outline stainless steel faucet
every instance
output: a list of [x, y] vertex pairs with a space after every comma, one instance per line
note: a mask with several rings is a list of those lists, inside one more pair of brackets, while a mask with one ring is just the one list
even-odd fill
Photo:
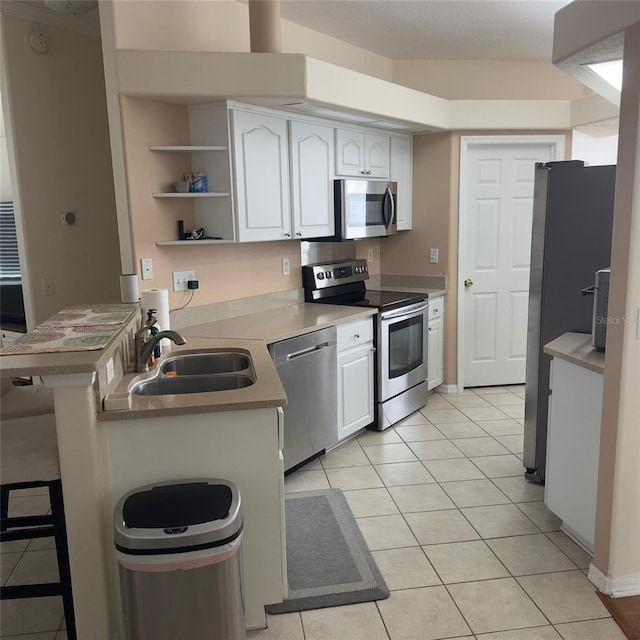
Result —
[[142, 327], [134, 335], [135, 361], [135, 372], [139, 373], [149, 371], [148, 361], [155, 347], [162, 339], [166, 338], [171, 340], [178, 345], [184, 345], [187, 341], [182, 335], [173, 330], [162, 331], [152, 336], [145, 341], [146, 334], [149, 332], [150, 328], [156, 321], [156, 317], [150, 316]]

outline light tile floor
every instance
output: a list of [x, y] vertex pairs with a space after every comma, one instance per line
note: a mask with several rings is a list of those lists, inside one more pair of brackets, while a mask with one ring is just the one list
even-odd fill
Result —
[[[523, 386], [474, 389], [453, 397], [432, 394], [426, 407], [394, 427], [381, 432], [367, 431], [285, 479], [286, 492], [335, 487], [343, 490], [392, 595], [385, 601], [267, 617], [269, 629], [248, 633], [249, 640], [451, 640], [626, 640], [584, 575], [591, 558], [559, 530], [559, 520], [542, 504], [543, 488], [524, 481], [521, 461]], [[0, 631], [4, 640], [66, 640], [60, 598], [2, 602]], [[55, 574], [54, 553], [50, 540], [2, 544], [2, 584], [15, 584]], [[12, 513], [36, 513], [42, 506], [43, 496], [31, 493], [12, 500]]]
[[367, 431], [285, 479], [286, 492], [334, 487], [342, 489], [390, 590], [391, 596], [384, 601], [268, 617], [269, 629], [248, 633], [249, 640], [450, 640], [626, 640], [585, 576], [591, 558], [560, 531], [558, 518], [543, 506], [543, 488], [524, 481], [522, 461], [524, 386], [469, 389], [460, 395], [432, 395], [426, 407], [394, 427], [381, 432]]

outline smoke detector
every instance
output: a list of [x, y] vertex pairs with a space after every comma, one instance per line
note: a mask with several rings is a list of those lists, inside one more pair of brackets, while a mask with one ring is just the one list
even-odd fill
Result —
[[44, 0], [44, 5], [55, 12], [73, 16], [84, 14], [92, 10], [98, 6], [98, 0]]

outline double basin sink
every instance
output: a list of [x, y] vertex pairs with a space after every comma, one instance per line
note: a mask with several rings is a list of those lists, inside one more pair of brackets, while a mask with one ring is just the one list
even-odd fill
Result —
[[255, 384], [255, 373], [250, 356], [239, 351], [228, 350], [223, 352], [209, 352], [187, 353], [169, 357], [160, 364], [157, 371], [153, 376], [138, 380], [134, 380], [128, 391], [134, 395], [153, 396], [173, 394], [205, 393], [209, 392], [240, 389]]

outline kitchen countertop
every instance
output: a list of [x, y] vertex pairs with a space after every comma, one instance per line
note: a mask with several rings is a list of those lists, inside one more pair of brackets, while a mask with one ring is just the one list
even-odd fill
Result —
[[429, 298], [433, 298], [447, 294], [445, 289], [439, 289], [423, 287], [415, 287], [395, 286], [391, 286], [385, 285], [379, 288], [385, 291], [395, 291], [411, 293], [426, 293]]
[[[163, 353], [163, 359], [181, 353], [203, 350], [225, 351], [231, 349], [237, 349], [249, 354], [252, 359], [256, 375], [256, 384], [241, 389], [203, 393], [150, 396], [131, 395], [129, 408], [115, 409], [109, 408], [97, 415], [100, 422], [179, 415], [285, 406], [286, 395], [267, 349], [267, 344], [358, 319], [375, 315], [376, 309], [330, 305], [302, 303], [259, 313], [255, 313], [181, 329], [180, 333], [188, 340], [184, 346], [173, 345], [169, 353]], [[129, 373], [124, 375], [114, 392], [105, 399], [105, 408], [128, 402], [129, 394], [127, 390], [133, 380], [153, 377], [159, 363], [153, 371], [146, 374]]]
[[302, 303], [259, 313], [250, 314], [186, 328], [180, 330], [184, 336], [232, 339], [245, 339], [260, 340], [267, 344], [294, 337], [331, 326], [374, 315], [378, 312], [372, 308], [310, 303]]
[[171, 350], [164, 350], [161, 361], [148, 373], [128, 373], [124, 375], [115, 390], [105, 400], [105, 404], [129, 397], [128, 388], [131, 382], [155, 377], [162, 360], [177, 355], [194, 352], [211, 351], [239, 351], [250, 356], [254, 367], [256, 382], [252, 385], [239, 389], [211, 392], [153, 396], [131, 395], [130, 408], [107, 410], [98, 413], [98, 422], [106, 422], [139, 418], [151, 418], [228, 411], [233, 411], [284, 406], [286, 402], [286, 395], [276, 371], [265, 343], [254, 340], [200, 338], [188, 336], [186, 345], [172, 345]]
[[569, 332], [562, 335], [551, 342], [544, 346], [544, 352], [550, 355], [567, 361], [578, 366], [588, 369], [600, 374], [604, 374], [605, 354], [596, 350], [591, 344], [591, 334], [577, 333], [573, 333]]

